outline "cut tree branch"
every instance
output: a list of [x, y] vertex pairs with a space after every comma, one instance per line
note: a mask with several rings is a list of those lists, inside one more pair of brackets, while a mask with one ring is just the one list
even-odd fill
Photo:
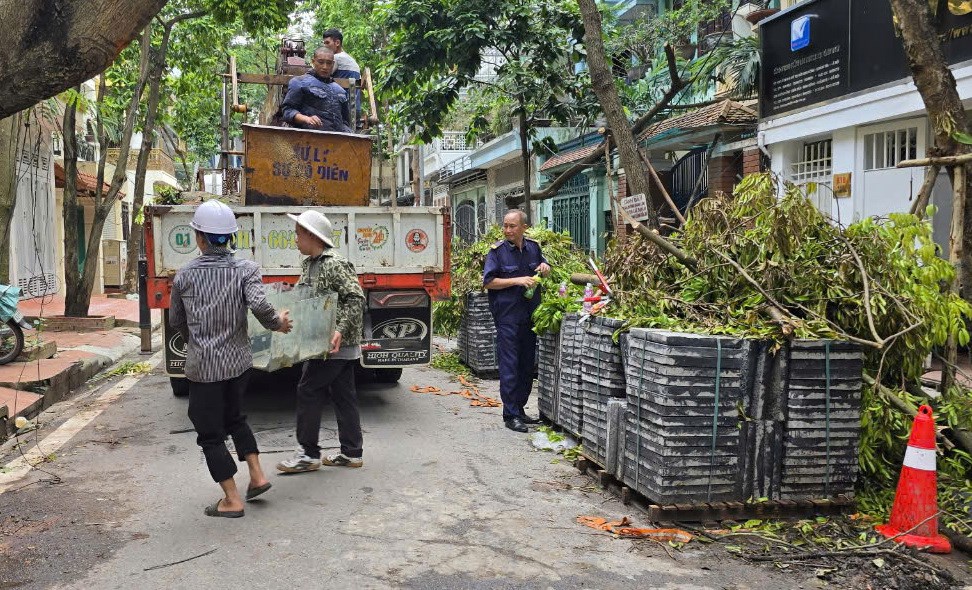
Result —
[[925, 172], [925, 178], [917, 196], [909, 212], [920, 217], [924, 217], [924, 212], [927, 207], [933, 189], [940, 171], [940, 166], [936, 165], [930, 165]]
[[761, 293], [770, 305], [767, 306], [767, 312], [773, 320], [781, 324], [791, 323], [787, 318], [784, 307], [771, 295], [737, 262], [717, 249], [713, 249], [714, 252], [732, 266], [748, 282]]
[[666, 188], [648, 159], [642, 151], [638, 150], [640, 158], [647, 168], [651, 177], [655, 182], [667, 204], [681, 225], [684, 226], [686, 221], [677, 207]]
[[631, 217], [623, 208], [619, 207], [619, 211], [627, 224], [631, 225], [634, 230], [646, 238], [665, 252], [673, 256], [682, 264], [691, 270], [695, 271], [699, 268], [697, 260], [686, 253], [664, 238], [656, 231], [649, 228]]
[[[677, 74], [677, 67], [672, 67], [676, 62], [674, 50], [666, 44], [665, 49], [669, 72], [675, 72], [675, 76], [671, 80], [671, 85], [659, 101], [652, 108], [637, 119], [631, 126], [632, 133], [636, 137], [648, 127], [659, 113], [686, 87], [691, 83], [692, 78], [686, 79], [680, 78]], [[585, 169], [598, 162], [603, 157], [599, 151], [594, 152], [573, 165], [561, 173], [542, 190], [532, 194], [532, 200], [543, 200], [555, 196], [560, 188], [572, 178]], [[613, 149], [614, 145], [613, 135], [609, 135], [605, 138], [609, 149]]]

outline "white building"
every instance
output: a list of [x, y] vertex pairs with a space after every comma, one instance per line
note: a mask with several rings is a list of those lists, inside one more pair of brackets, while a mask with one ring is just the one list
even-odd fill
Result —
[[[799, 183], [816, 183], [817, 189], [812, 195], [818, 207], [844, 225], [865, 217], [908, 211], [923, 182], [924, 168], [895, 168], [899, 161], [923, 157], [934, 140], [921, 98], [911, 78], [900, 40], [896, 38], [887, 0], [809, 0], [777, 14], [761, 23], [762, 65], [758, 143], [771, 158], [771, 168], [780, 178]], [[946, 39], [945, 50], [963, 100], [972, 100], [972, 15], [952, 15], [942, 2], [938, 30]], [[933, 220], [936, 242], [947, 243], [951, 210], [951, 188], [946, 174], [942, 171], [931, 198], [939, 210]]]

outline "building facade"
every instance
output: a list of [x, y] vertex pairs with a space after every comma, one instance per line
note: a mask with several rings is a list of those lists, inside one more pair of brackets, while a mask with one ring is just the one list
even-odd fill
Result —
[[[896, 168], [898, 162], [924, 157], [933, 137], [922, 100], [912, 80], [902, 46], [896, 35], [889, 4], [882, 0], [808, 0], [778, 14], [760, 25], [764, 74], [761, 87], [758, 145], [770, 156], [772, 170], [780, 179], [815, 188], [810, 194], [817, 207], [843, 225], [870, 216], [882, 217], [894, 212], [908, 212], [924, 180], [924, 168]], [[939, 2], [936, 24], [962, 100], [972, 99], [972, 14], [955, 14], [959, 7]], [[932, 194], [932, 203], [939, 209], [933, 219], [936, 242], [947, 245], [952, 195], [947, 175], [942, 171]]]

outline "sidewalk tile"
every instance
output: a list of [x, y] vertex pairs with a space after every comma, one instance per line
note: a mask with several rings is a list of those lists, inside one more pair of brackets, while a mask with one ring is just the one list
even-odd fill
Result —
[[33, 393], [25, 391], [20, 391], [4, 387], [0, 387], [0, 406], [7, 406], [10, 418], [22, 414], [26, 414], [35, 409], [39, 409], [42, 404], [43, 397]]

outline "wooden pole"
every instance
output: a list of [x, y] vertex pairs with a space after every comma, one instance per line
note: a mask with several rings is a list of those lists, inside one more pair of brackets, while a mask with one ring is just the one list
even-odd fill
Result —
[[[960, 296], [964, 281], [963, 247], [964, 237], [965, 203], [966, 191], [966, 170], [964, 165], [958, 165], [953, 168], [953, 213], [951, 221], [949, 248], [949, 259], [955, 270], [955, 276], [950, 287], [950, 293]], [[950, 330], [945, 346], [944, 357], [947, 363], [942, 369], [941, 389], [944, 396], [955, 382], [955, 367], [957, 363], [957, 336], [955, 330]]]
[[[664, 199], [682, 226], [685, 226], [685, 219], [681, 214], [660, 178], [648, 159], [639, 148], [638, 153], [641, 159], [646, 166], [649, 172], [651, 177], [659, 188]], [[648, 195], [646, 195], [648, 202], [652, 202]]]
[[960, 154], [962, 155], [935, 157], [901, 161], [895, 166], [898, 168], [932, 166], [957, 166], [972, 163], [972, 153]]
[[[608, 196], [610, 205], [612, 225], [617, 223], [616, 204], [616, 194], [612, 189], [612, 167], [609, 143], [605, 140], [604, 145], [605, 156], [606, 176], [606, 192]], [[618, 228], [614, 228], [616, 234], [618, 232]]]

